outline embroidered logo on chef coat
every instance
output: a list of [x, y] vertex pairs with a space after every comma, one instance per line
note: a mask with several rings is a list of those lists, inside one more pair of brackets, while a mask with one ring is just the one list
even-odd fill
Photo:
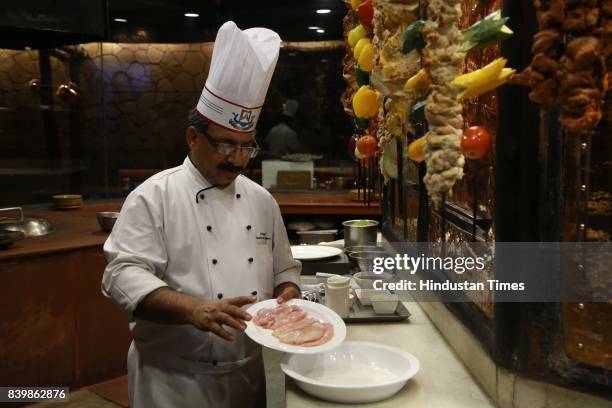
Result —
[[266, 244], [267, 241], [271, 239], [271, 237], [265, 232], [259, 232], [256, 238], [258, 244]]

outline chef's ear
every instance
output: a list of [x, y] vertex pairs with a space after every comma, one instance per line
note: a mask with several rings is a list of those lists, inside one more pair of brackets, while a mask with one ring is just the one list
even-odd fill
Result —
[[186, 141], [190, 151], [195, 149], [196, 148], [199, 136], [197, 131], [196, 130], [193, 126], [188, 126], [186, 132]]

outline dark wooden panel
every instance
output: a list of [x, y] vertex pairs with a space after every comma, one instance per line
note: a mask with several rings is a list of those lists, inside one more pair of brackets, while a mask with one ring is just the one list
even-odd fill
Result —
[[131, 338], [127, 323], [119, 309], [111, 300], [103, 296], [101, 292], [101, 279], [106, 265], [106, 261], [101, 248], [92, 248], [73, 253], [73, 257], [76, 271], [78, 275], [78, 284], [77, 293], [79, 306], [77, 315], [78, 333], [78, 350], [77, 381], [80, 386], [87, 385], [123, 375], [127, 372], [126, 360], [127, 352]]
[[69, 385], [74, 383], [74, 371], [76, 339], [75, 314], [75, 306], [71, 284], [73, 280], [73, 270], [70, 256], [65, 254], [29, 259], [25, 261], [5, 261], [0, 264], [0, 287], [2, 291], [0, 298], [0, 386], [18, 386]]
[[569, 303], [563, 305], [563, 319], [565, 351], [567, 355], [577, 361], [595, 366], [612, 370], [612, 321], [610, 317], [612, 313], [612, 304], [602, 303]]

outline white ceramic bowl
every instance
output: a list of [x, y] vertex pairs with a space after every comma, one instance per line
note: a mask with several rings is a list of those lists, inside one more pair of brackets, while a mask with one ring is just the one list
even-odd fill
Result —
[[386, 293], [382, 291], [378, 293], [374, 293], [369, 296], [373, 309], [376, 314], [393, 314], [397, 308], [399, 300], [397, 294]]
[[375, 274], [372, 272], [358, 272], [353, 275], [353, 279], [358, 286], [363, 289], [373, 289], [373, 284], [375, 280], [388, 281], [394, 276], [390, 274], [385, 272], [379, 274]]
[[[370, 297], [373, 294], [382, 292], [374, 289], [355, 289], [355, 293], [360, 303], [364, 306], [371, 306], [372, 304]], [[388, 291], [381, 291], [385, 293], [391, 293]]]
[[409, 353], [394, 347], [370, 342], [346, 341], [339, 346], [329, 351], [311, 355], [289, 354], [284, 357], [281, 367], [285, 374], [294, 379], [297, 385], [307, 393], [326, 400], [344, 403], [364, 403], [378, 401], [389, 398], [399, 391], [418, 371], [420, 365], [418, 359]]

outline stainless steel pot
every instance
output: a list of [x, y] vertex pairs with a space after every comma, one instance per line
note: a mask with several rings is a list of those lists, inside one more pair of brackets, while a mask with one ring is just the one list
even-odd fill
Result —
[[353, 246], [364, 245], [372, 245], [376, 243], [377, 239], [377, 234], [379, 222], [374, 220], [361, 219], [359, 220], [349, 220], [343, 222], [344, 230], [344, 242], [345, 248]]
[[23, 211], [21, 207], [12, 207], [0, 209], [0, 212], [13, 212], [18, 211], [20, 215], [20, 218], [0, 217], [0, 230], [9, 231], [15, 231], [22, 232], [27, 237], [44, 236], [54, 231], [54, 229], [48, 221], [42, 218], [34, 217], [24, 217]]

